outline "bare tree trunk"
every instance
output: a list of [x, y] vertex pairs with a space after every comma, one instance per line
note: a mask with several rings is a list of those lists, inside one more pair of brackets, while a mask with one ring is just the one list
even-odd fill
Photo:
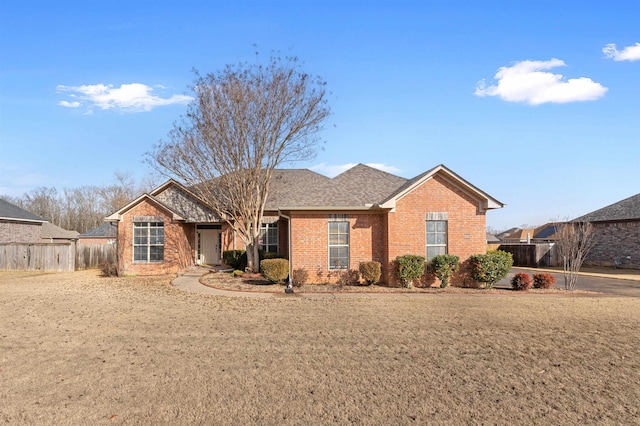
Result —
[[587, 258], [594, 243], [593, 225], [589, 222], [568, 222], [555, 224], [557, 240], [556, 247], [559, 255], [563, 261], [563, 265], [564, 285], [566, 290], [575, 290], [577, 286], [579, 272], [585, 259]]

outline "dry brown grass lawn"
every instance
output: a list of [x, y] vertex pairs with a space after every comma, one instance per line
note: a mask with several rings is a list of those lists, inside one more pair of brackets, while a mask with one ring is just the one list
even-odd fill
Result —
[[331, 298], [277, 297], [264, 299], [232, 298], [186, 293], [169, 286], [170, 278], [99, 278], [95, 271], [46, 275], [0, 274], [0, 422], [11, 424], [540, 424], [638, 424], [640, 392], [640, 299], [599, 296], [434, 294], [415, 297], [404, 296]]

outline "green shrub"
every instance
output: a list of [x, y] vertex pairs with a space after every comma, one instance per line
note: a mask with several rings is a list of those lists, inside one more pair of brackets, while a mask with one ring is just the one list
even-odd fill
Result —
[[482, 254], [474, 255], [470, 257], [470, 262], [471, 276], [474, 280], [484, 284], [485, 288], [492, 288], [495, 283], [506, 277], [513, 265], [513, 259], [512, 254], [502, 251], [497, 250]]
[[551, 274], [545, 273], [540, 273], [538, 274], [534, 274], [533, 279], [533, 287], [540, 289], [548, 289], [552, 287], [555, 283], [555, 278]]
[[411, 287], [413, 282], [421, 277], [425, 272], [425, 263], [426, 265], [425, 257], [416, 255], [405, 255], [396, 257], [395, 261], [397, 270], [397, 274], [402, 283], [405, 287]]
[[435, 275], [441, 282], [441, 288], [448, 287], [450, 278], [459, 270], [459, 257], [454, 255], [444, 254], [433, 257], [431, 262], [431, 266]]
[[533, 284], [532, 279], [530, 275], [525, 273], [518, 273], [512, 278], [511, 283], [513, 290], [524, 291], [529, 290]]
[[244, 270], [247, 265], [247, 256], [245, 250], [228, 250], [223, 252], [223, 262], [230, 267], [235, 270]]
[[380, 281], [381, 275], [381, 266], [380, 262], [372, 261], [367, 261], [365, 262], [360, 262], [359, 266], [359, 270], [360, 274], [367, 285], [371, 285], [376, 283]]
[[270, 281], [275, 283], [284, 281], [288, 277], [289, 273], [289, 264], [288, 260], [284, 259], [265, 259], [260, 262], [260, 266], [262, 273], [266, 279]]
[[299, 287], [307, 283], [309, 275], [308, 271], [306, 269], [300, 268], [292, 271], [292, 282], [293, 286]]

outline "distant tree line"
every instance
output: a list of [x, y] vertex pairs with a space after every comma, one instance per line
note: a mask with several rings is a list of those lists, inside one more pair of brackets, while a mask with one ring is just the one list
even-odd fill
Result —
[[115, 172], [116, 184], [101, 186], [82, 186], [75, 188], [66, 188], [59, 192], [56, 188], [41, 187], [17, 197], [1, 196], [6, 200], [64, 229], [73, 230], [84, 233], [102, 224], [106, 216], [120, 209], [140, 194], [150, 190], [156, 185], [152, 178], [138, 185], [129, 173]]

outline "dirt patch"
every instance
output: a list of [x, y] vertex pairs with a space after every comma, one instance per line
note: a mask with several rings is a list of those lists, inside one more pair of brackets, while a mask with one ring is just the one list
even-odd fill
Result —
[[639, 344], [640, 299], [630, 298], [495, 294], [487, 298], [471, 294], [435, 294], [431, 297], [337, 298], [230, 298], [182, 292], [169, 284], [173, 277], [100, 278], [95, 270], [68, 274], [0, 274], [0, 420], [10, 424], [493, 424], [633, 424], [639, 418], [640, 376]]

